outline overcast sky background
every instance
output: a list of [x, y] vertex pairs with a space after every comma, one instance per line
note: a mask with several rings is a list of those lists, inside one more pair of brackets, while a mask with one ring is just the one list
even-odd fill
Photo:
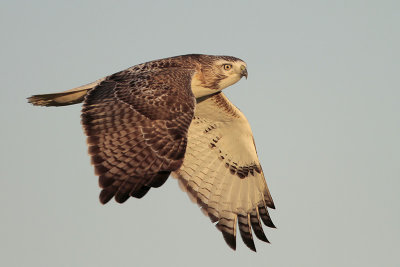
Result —
[[[1, 112], [0, 149], [0, 238], [0, 266], [324, 266], [400, 266], [400, 81], [400, 1], [198, 1], [194, 4], [187, 1], [75, 1], [4, 1], [0, 2], [0, 74], [1, 78], [0, 101]], [[239, 239], [236, 253], [226, 245], [220, 233], [179, 188], [176, 180], [171, 177], [163, 187], [151, 190], [142, 200], [131, 199], [122, 205], [111, 202], [103, 207], [98, 200], [99, 187], [87, 151], [85, 139], [80, 123], [80, 105], [58, 108], [40, 108], [29, 105], [25, 98], [33, 94], [58, 92], [76, 87], [142, 62], [187, 53], [221, 54], [239, 57], [247, 62], [250, 77], [225, 90], [231, 101], [243, 111], [252, 126], [259, 156], [277, 209], [270, 212], [277, 229], [265, 229], [271, 245], [256, 240], [257, 253], [251, 252]]]

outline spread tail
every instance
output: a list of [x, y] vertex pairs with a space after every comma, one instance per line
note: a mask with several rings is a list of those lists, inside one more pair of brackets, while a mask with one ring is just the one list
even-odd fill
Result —
[[84, 99], [88, 91], [96, 86], [105, 79], [103, 78], [92, 83], [82, 86], [66, 91], [58, 93], [46, 94], [34, 95], [28, 98], [28, 102], [36, 106], [62, 106], [75, 104], [83, 102]]

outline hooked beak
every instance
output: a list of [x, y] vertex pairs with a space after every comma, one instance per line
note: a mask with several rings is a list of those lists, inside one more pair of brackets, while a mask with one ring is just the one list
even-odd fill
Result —
[[241, 64], [240, 70], [241, 68], [241, 74], [240, 72], [241, 75], [241, 79], [244, 75], [245, 76], [247, 80], [248, 74], [246, 66], [242, 65]]

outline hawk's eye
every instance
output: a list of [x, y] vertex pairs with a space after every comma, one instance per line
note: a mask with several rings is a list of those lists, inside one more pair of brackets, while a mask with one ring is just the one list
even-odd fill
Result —
[[230, 70], [232, 67], [232, 65], [230, 64], [224, 64], [223, 66], [224, 70]]

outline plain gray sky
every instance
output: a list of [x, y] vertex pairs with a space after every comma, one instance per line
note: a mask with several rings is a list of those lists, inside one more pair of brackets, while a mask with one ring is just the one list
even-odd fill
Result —
[[[1, 107], [0, 192], [1, 221], [0, 234], [0, 266], [331, 266], [400, 266], [400, 81], [400, 1], [196, 1], [78, 1], [2, 1], [0, 5], [0, 27], [2, 35], [0, 45]], [[33, 94], [57, 92], [76, 87], [142, 62], [186, 53], [222, 54], [240, 57], [248, 63], [249, 78], [225, 90], [230, 100], [244, 112], [252, 126], [259, 156], [277, 209], [270, 213], [278, 229], [265, 229], [271, 245], [256, 241], [258, 252], [254, 253], [245, 247], [239, 238], [237, 252], [232, 251], [226, 246], [221, 234], [179, 188], [176, 180], [170, 178], [162, 188], [152, 190], [141, 200], [131, 199], [121, 206], [113, 201], [103, 207], [98, 200], [99, 188], [87, 152], [84, 135], [80, 125], [80, 105], [58, 108], [39, 108], [28, 105], [25, 98]]]

